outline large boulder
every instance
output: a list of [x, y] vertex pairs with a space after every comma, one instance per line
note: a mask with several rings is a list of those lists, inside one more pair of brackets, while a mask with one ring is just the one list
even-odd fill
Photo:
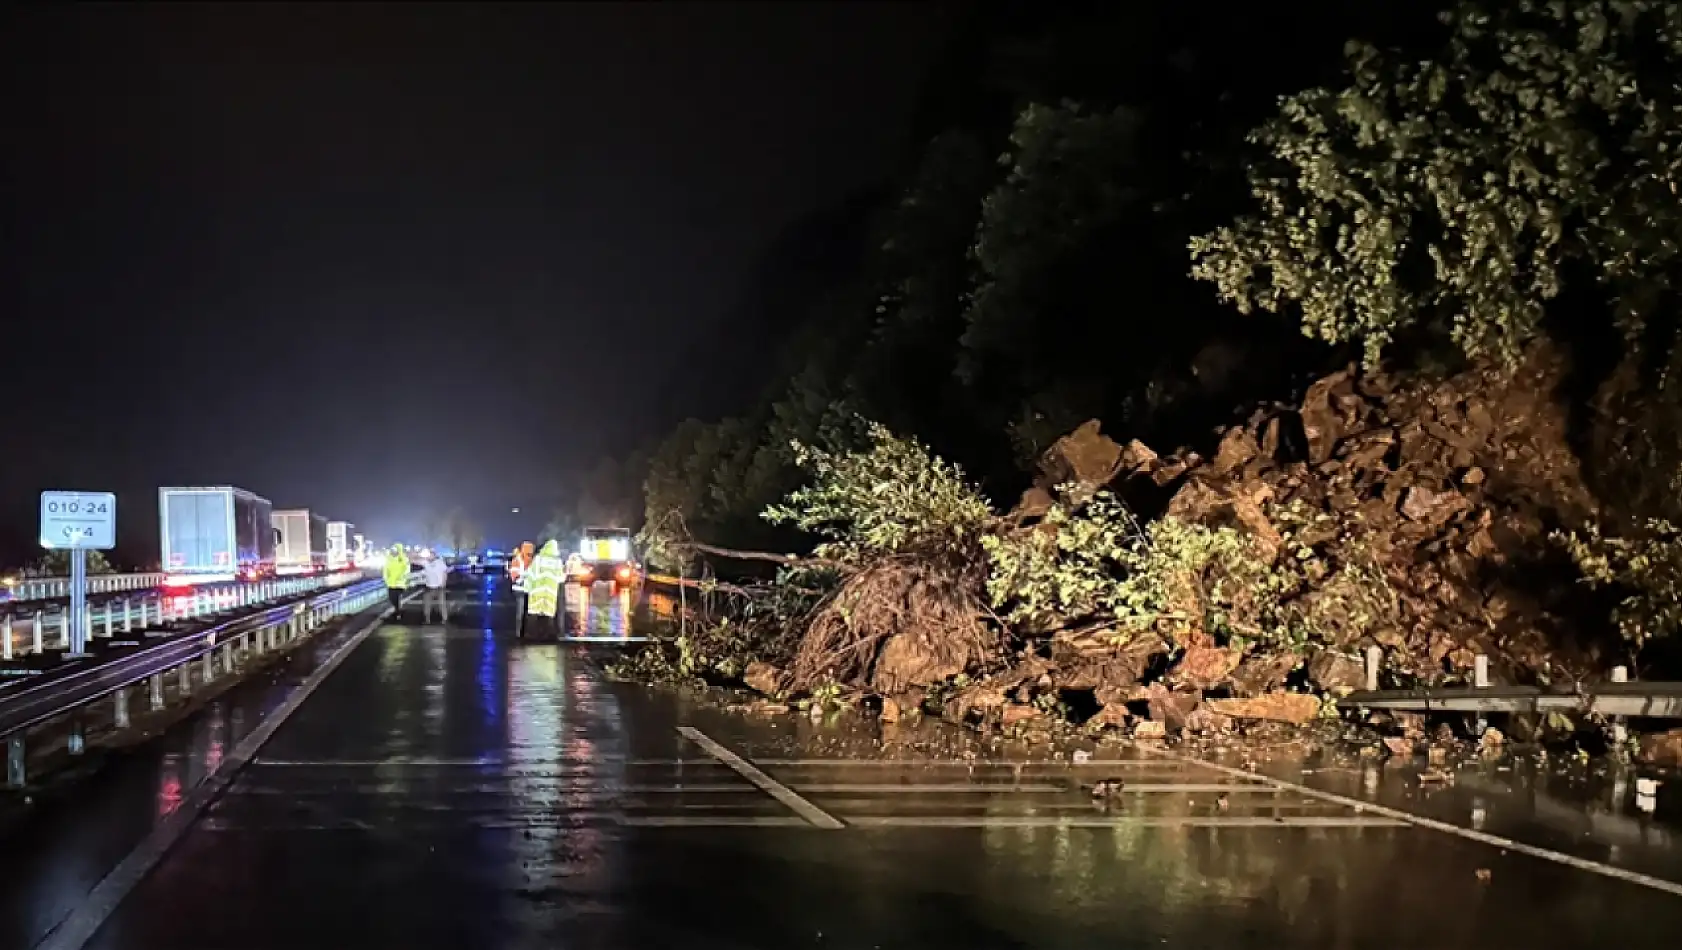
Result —
[[[1385, 647], [1388, 668], [1429, 682], [1458, 671], [1466, 655], [1487, 654], [1499, 676], [1517, 681], [1586, 675], [1604, 665], [1566, 633], [1585, 608], [1583, 592], [1544, 571], [1515, 569], [1558, 555], [1548, 544], [1551, 530], [1581, 524], [1596, 511], [1568, 435], [1568, 411], [1559, 398], [1569, 368], [1557, 352], [1542, 344], [1529, 352], [1516, 369], [1481, 365], [1448, 377], [1401, 376], [1345, 369], [1312, 383], [1297, 406], [1262, 406], [1244, 425], [1225, 429], [1212, 461], [1188, 451], [1159, 454], [1132, 443], [1123, 452], [1126, 497], [1153, 498], [1148, 488], [1173, 485], [1165, 513], [1193, 523], [1240, 528], [1273, 565], [1288, 557], [1307, 558], [1317, 571], [1289, 591], [1291, 610], [1311, 620], [1324, 644], [1351, 655], [1373, 641]], [[1351, 660], [1320, 659], [1311, 679], [1321, 690], [1342, 691], [1363, 683]], [[1277, 678], [1258, 660], [1234, 680], [1235, 691], [1253, 695], [1278, 686]], [[1223, 658], [1205, 653], [1182, 663], [1189, 673]], [[1188, 686], [1209, 677], [1189, 676]]]
[[1233, 718], [1274, 721], [1300, 725], [1311, 721], [1320, 713], [1321, 701], [1314, 696], [1302, 693], [1274, 692], [1255, 697], [1207, 700], [1207, 706], [1212, 712]]
[[774, 695], [781, 689], [782, 671], [770, 663], [754, 661], [748, 664], [742, 676], [743, 683], [752, 689], [766, 695]]
[[1321, 650], [1309, 661], [1308, 672], [1309, 680], [1320, 690], [1340, 697], [1364, 688], [1365, 682], [1365, 668], [1363, 662], [1333, 650]]
[[1673, 767], [1682, 767], [1682, 728], [1645, 736], [1640, 741], [1639, 756], [1640, 760], [1650, 765]]
[[1072, 486], [1073, 501], [1083, 501], [1095, 491], [1109, 483], [1121, 469], [1124, 454], [1121, 445], [1101, 433], [1099, 420], [1090, 420], [1058, 440], [1041, 457], [1035, 486], [1052, 493], [1065, 486]]

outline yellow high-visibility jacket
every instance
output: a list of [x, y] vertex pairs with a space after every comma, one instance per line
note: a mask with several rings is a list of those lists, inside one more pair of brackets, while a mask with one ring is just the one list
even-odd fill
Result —
[[528, 595], [527, 609], [529, 614], [550, 617], [556, 616], [559, 604], [559, 589], [565, 577], [565, 560], [560, 556], [557, 542], [550, 539], [532, 561], [523, 578], [522, 585]]
[[388, 552], [385, 562], [383, 572], [383, 578], [387, 588], [403, 589], [407, 587], [411, 571], [410, 561], [400, 545], [396, 545]]

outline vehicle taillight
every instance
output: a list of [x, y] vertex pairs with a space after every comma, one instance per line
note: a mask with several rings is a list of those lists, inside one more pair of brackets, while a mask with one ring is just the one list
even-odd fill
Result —
[[630, 568], [622, 565], [617, 572], [619, 580], [629, 580], [632, 575]]

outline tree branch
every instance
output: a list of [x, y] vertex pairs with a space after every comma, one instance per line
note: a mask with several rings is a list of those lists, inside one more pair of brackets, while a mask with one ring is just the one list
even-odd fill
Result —
[[688, 548], [700, 553], [730, 559], [766, 562], [788, 566], [811, 566], [844, 569], [844, 565], [839, 562], [823, 558], [803, 557], [767, 552], [750, 551], [720, 547], [696, 541], [678, 542], [675, 546]]

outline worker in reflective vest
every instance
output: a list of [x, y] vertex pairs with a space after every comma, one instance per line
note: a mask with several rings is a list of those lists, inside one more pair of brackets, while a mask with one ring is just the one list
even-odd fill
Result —
[[393, 620], [400, 618], [402, 597], [407, 588], [411, 573], [411, 564], [403, 546], [399, 544], [393, 544], [387, 554], [382, 573], [388, 596], [388, 601], [393, 612]]
[[515, 594], [515, 634], [517, 638], [524, 637], [524, 623], [527, 610], [528, 599], [524, 583], [525, 576], [530, 566], [536, 546], [530, 541], [525, 541], [511, 555], [507, 569]]
[[524, 576], [524, 585], [528, 594], [530, 613], [534, 616], [548, 618], [546, 624], [558, 640], [561, 634], [561, 613], [560, 590], [565, 577], [565, 561], [559, 552], [558, 542], [550, 539], [533, 560]]

